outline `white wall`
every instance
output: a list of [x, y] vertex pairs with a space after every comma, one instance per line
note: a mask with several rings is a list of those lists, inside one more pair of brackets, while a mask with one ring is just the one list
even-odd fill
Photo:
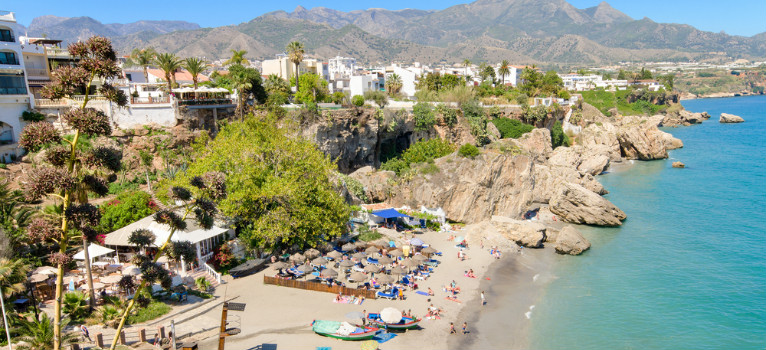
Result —
[[130, 129], [152, 123], [162, 126], [172, 127], [176, 125], [175, 111], [171, 104], [163, 104], [159, 105], [133, 106], [129, 108], [114, 108], [112, 118], [117, 127], [123, 129]]
[[413, 71], [396, 66], [394, 68], [394, 73], [400, 76], [402, 81], [402, 86], [401, 93], [409, 97], [415, 96], [416, 89], [415, 85], [415, 81], [417, 77]]

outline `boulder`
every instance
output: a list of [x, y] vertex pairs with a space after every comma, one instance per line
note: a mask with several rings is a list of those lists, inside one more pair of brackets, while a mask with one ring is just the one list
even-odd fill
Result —
[[648, 126], [640, 123], [627, 125], [620, 128], [617, 134], [617, 138], [620, 145], [621, 151], [627, 159], [650, 160], [667, 158], [668, 156], [664, 141], [666, 133], [659, 130], [656, 125], [650, 125], [653, 123], [647, 122]]
[[698, 113], [694, 113], [687, 110], [682, 110], [675, 114], [671, 114], [664, 116], [659, 126], [673, 127], [682, 126], [689, 126], [695, 124], [699, 124], [711, 117], [707, 112]]
[[721, 123], [741, 123], [745, 121], [742, 117], [736, 115], [725, 113], [721, 113], [719, 121]]
[[546, 227], [539, 223], [526, 220], [515, 220], [507, 217], [499, 216], [492, 216], [491, 222], [494, 225], [498, 232], [508, 239], [524, 247], [537, 248], [543, 247], [543, 243], [546, 239]]
[[672, 167], [675, 168], [685, 168], [685, 164], [679, 161], [676, 161], [672, 163]]
[[551, 138], [549, 130], [542, 128], [537, 128], [523, 135], [517, 140], [520, 147], [525, 151], [532, 155], [537, 162], [542, 162], [549, 157], [552, 151], [552, 147]]
[[495, 123], [487, 123], [487, 132], [490, 142], [495, 142], [501, 139], [502, 135], [494, 124]]
[[578, 255], [589, 249], [591, 246], [590, 242], [575, 228], [571, 225], [567, 225], [561, 230], [559, 232], [556, 239], [555, 251], [560, 254]]
[[603, 226], [616, 226], [621, 225], [622, 221], [627, 217], [625, 213], [609, 201], [590, 190], [580, 185], [569, 182], [563, 184], [557, 193], [553, 195], [549, 203], [551, 212], [557, 215], [565, 222]]
[[663, 132], [662, 137], [663, 143], [666, 149], [669, 150], [681, 148], [683, 148], [683, 141], [672, 136], [671, 134]]
[[386, 200], [391, 186], [388, 182], [396, 177], [395, 173], [391, 171], [376, 171], [372, 166], [365, 166], [348, 175], [352, 178], [360, 182], [364, 188], [368, 199], [371, 203], [382, 202]]

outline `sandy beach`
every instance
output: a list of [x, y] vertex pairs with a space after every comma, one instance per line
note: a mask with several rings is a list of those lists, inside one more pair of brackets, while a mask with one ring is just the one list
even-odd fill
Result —
[[[335, 349], [359, 349], [359, 342], [343, 341], [316, 335], [311, 329], [311, 322], [317, 319], [347, 321], [345, 314], [354, 311], [378, 312], [387, 306], [410, 311], [418, 317], [424, 316], [430, 303], [443, 310], [441, 319], [425, 320], [421, 323], [422, 329], [399, 333], [391, 340], [381, 344], [380, 349], [436, 349], [457, 348], [469, 343], [473, 347], [498, 347], [482, 335], [498, 331], [519, 341], [513, 345], [523, 347], [526, 327], [524, 313], [539, 295], [540, 284], [532, 280], [545, 262], [540, 258], [551, 251], [530, 251], [525, 248], [523, 254], [516, 253], [516, 246], [501, 236], [480, 237], [484, 234], [479, 226], [470, 225], [454, 234], [465, 236], [469, 244], [465, 261], [458, 260], [454, 241], [448, 241], [449, 232], [427, 232], [416, 236], [443, 253], [440, 264], [429, 279], [418, 282], [419, 290], [426, 291], [430, 287], [436, 294], [432, 297], [420, 295], [411, 290], [405, 292], [406, 300], [367, 300], [361, 305], [335, 304], [333, 294], [317, 292], [263, 284], [263, 274], [272, 275], [275, 271], [269, 268], [257, 274], [228, 282], [217, 289], [216, 295], [248, 304], [245, 311], [230, 313], [241, 320], [242, 334], [227, 338], [226, 349], [314, 349], [319, 346]], [[220, 321], [220, 306], [195, 318], [177, 325], [178, 335], [196, 329], [211, 329]], [[215, 348], [217, 342], [214, 330], [196, 336], [201, 349]], [[461, 289], [457, 302], [446, 300], [447, 293], [441, 288], [454, 280]], [[459, 332], [463, 322], [468, 322], [469, 335], [449, 335], [449, 322], [454, 322]], [[501, 317], [490, 310], [509, 310], [509, 307], [519, 313], [510, 319]], [[488, 253], [492, 246], [498, 246], [503, 252], [503, 259], [497, 260]], [[479, 294], [484, 289], [489, 304], [482, 308]], [[465, 277], [464, 272], [472, 268], [478, 278]], [[498, 324], [494, 319], [505, 322]], [[480, 248], [482, 240], [484, 248]]]

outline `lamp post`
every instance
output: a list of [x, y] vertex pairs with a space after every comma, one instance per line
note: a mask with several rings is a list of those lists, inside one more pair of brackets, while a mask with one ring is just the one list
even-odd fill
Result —
[[2, 306], [2, 310], [4, 325], [8, 343], [8, 350], [12, 350], [12, 344], [9, 329], [8, 324], [5, 307], [4, 304], [4, 298], [2, 290], [2, 288], [0, 288], [0, 305]]

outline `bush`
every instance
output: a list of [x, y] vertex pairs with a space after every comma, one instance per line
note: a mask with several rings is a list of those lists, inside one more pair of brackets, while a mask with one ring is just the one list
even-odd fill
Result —
[[340, 176], [342, 180], [349, 192], [364, 202], [368, 202], [368, 200], [363, 184], [357, 180], [347, 175], [341, 174]]
[[365, 100], [363, 96], [359, 95], [355, 95], [352, 99], [352, 104], [355, 106], [360, 107], [364, 106], [365, 102]]
[[438, 104], [435, 109], [435, 112], [441, 116], [440, 118], [442, 122], [449, 126], [454, 126], [457, 122], [457, 110], [448, 107], [444, 104]]
[[144, 192], [138, 191], [122, 193], [117, 198], [101, 207], [102, 214], [99, 227], [99, 231], [104, 232], [112, 232], [127, 225], [152, 214], [156, 210], [157, 206], [151, 199], [150, 195]]
[[551, 134], [552, 146], [554, 149], [560, 146], [570, 146], [570, 140], [568, 136], [564, 132], [560, 121], [556, 121], [553, 127], [552, 126]]
[[409, 169], [411, 164], [426, 162], [438, 158], [448, 155], [454, 151], [454, 146], [447, 141], [437, 138], [425, 141], [420, 141], [414, 144], [398, 157], [393, 159], [389, 160], [381, 166], [382, 169], [396, 172], [399, 176], [404, 170]]
[[41, 113], [34, 111], [26, 111], [22, 112], [22, 120], [26, 122], [35, 122], [44, 121], [46, 116]]
[[171, 307], [163, 302], [159, 301], [153, 301], [145, 308], [139, 308], [135, 313], [128, 316], [127, 323], [132, 324], [137, 324], [156, 319], [170, 312], [171, 311]]
[[470, 158], [474, 158], [480, 154], [480, 152], [478, 148], [472, 144], [468, 143], [465, 144], [459, 148], [458, 153], [463, 157]]
[[534, 126], [527, 124], [525, 124], [518, 120], [505, 118], [498, 118], [491, 121], [496, 127], [500, 133], [502, 138], [512, 138], [517, 139], [522, 135], [533, 130]]
[[381, 108], [385, 107], [388, 103], [388, 96], [384, 92], [377, 90], [369, 90], [364, 93], [364, 99], [372, 101]]
[[433, 109], [431, 105], [428, 103], [421, 102], [414, 105], [413, 110], [415, 129], [415, 131], [425, 131], [431, 128], [436, 122]]
[[382, 238], [382, 235], [376, 231], [371, 231], [367, 225], [361, 225], [358, 230], [359, 234], [358, 239], [362, 241], [368, 242], [376, 240]]

